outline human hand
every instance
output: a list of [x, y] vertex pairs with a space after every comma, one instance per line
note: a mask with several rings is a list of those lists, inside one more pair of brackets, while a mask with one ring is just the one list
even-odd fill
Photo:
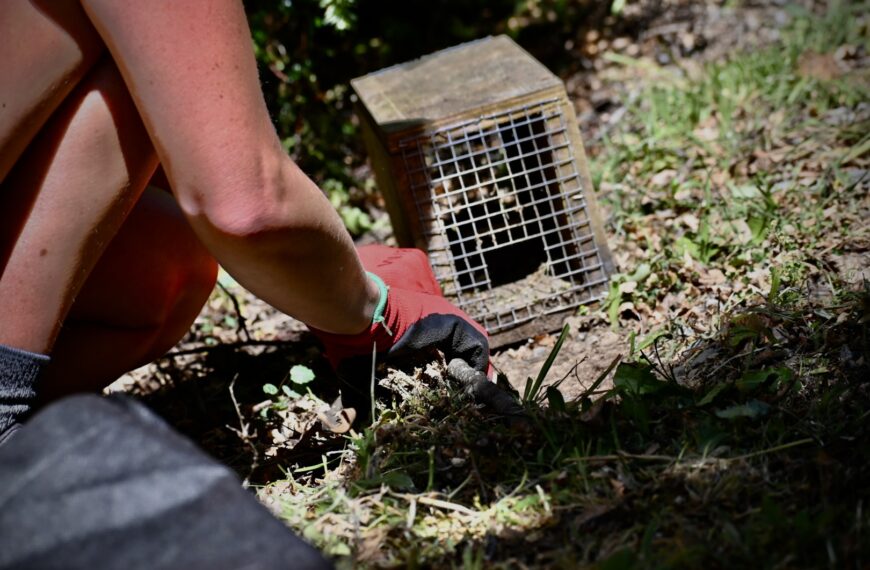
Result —
[[339, 335], [313, 330], [326, 348], [326, 355], [332, 366], [346, 382], [361, 383], [361, 378], [368, 378], [373, 351], [377, 353], [380, 361], [397, 362], [413, 360], [439, 349], [447, 360], [461, 358], [474, 368], [486, 373], [489, 363], [489, 349], [486, 331], [465, 313], [443, 297], [425, 254], [419, 250], [391, 248], [384, 246], [366, 246], [358, 249], [361, 261], [373, 280], [380, 281], [381, 299], [372, 324], [367, 330], [355, 335]]

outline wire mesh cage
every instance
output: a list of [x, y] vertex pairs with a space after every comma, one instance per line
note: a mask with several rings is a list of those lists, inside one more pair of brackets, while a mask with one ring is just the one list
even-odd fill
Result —
[[[425, 250], [445, 294], [489, 330], [494, 346], [522, 339], [532, 330], [557, 329], [563, 317], [583, 305], [600, 299], [605, 294], [612, 265], [603, 236], [574, 114], [560, 81], [506, 37], [498, 37], [467, 44], [354, 81], [362, 106], [361, 112], [369, 153], [400, 244]], [[452, 98], [450, 86], [459, 81], [466, 90]], [[504, 80], [529, 80], [529, 86], [515, 84], [505, 90]], [[426, 99], [426, 82], [437, 94]]]

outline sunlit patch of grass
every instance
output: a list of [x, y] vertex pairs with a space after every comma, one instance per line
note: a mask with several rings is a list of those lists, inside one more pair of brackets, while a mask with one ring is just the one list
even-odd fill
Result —
[[612, 389], [600, 398], [586, 396], [566, 403], [562, 409], [530, 407], [528, 422], [510, 422], [478, 408], [440, 377], [435, 366], [417, 376], [419, 389], [406, 399], [381, 403], [377, 423], [351, 438], [338, 467], [322, 470], [311, 480], [307, 468], [288, 471], [288, 479], [260, 492], [275, 502], [287, 523], [343, 565], [387, 567], [460, 567], [522, 564], [551, 568], [603, 562], [617, 568], [643, 566], [695, 567], [699, 564], [815, 566], [835, 561], [851, 564], [867, 556], [869, 512], [862, 510], [870, 495], [863, 482], [870, 474], [870, 448], [866, 423], [870, 394], [865, 378], [869, 367], [860, 355], [870, 355], [870, 291], [842, 293], [828, 305], [817, 305], [804, 299], [786, 304], [764, 302], [730, 316], [717, 337], [691, 347], [678, 362], [658, 362], [651, 347], [616, 368]]

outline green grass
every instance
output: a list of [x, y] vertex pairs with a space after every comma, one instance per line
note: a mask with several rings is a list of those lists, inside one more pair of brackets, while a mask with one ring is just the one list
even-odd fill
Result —
[[[773, 260], [783, 260], [793, 274], [805, 260], [803, 253], [834, 234], [847, 235], [851, 227], [825, 211], [828, 207], [848, 208], [848, 194], [861, 192], [867, 181], [857, 182], [850, 170], [858, 156], [867, 157], [870, 127], [866, 114], [851, 124], [838, 123], [838, 114], [870, 101], [866, 70], [829, 82], [800, 74], [801, 55], [811, 51], [830, 54], [844, 44], [870, 49], [866, 19], [857, 18], [870, 7], [867, 3], [834, 4], [822, 19], [799, 18], [784, 32], [781, 44], [706, 66], [701, 72], [681, 73], [652, 69], [650, 80], [653, 84], [630, 98], [628, 125], [606, 141], [593, 164], [593, 175], [612, 211], [615, 229], [625, 243], [638, 245], [645, 257], [642, 264], [631, 268], [635, 274], [616, 275], [608, 303], [611, 322], [617, 322], [616, 308], [627, 300], [653, 304], [691, 280], [683, 264], [686, 254], [705, 267], [716, 266], [731, 280], [739, 282], [751, 271], [768, 271]], [[642, 269], [643, 279], [653, 278], [632, 295], [618, 289], [621, 283], [638, 280], [636, 274]], [[674, 227], [661, 227], [672, 220]]]
[[[629, 97], [628, 112], [594, 155], [593, 171], [611, 212], [624, 273], [617, 275], [603, 312], [617, 330], [641, 331], [626, 333], [627, 360], [615, 366], [611, 389], [591, 380], [586, 394], [567, 403], [535, 378], [525, 393], [528, 421], [498, 419], [469, 402], [445, 380], [443, 368], [435, 364], [410, 376], [392, 372], [393, 400], [379, 402], [376, 422], [315, 463], [287, 466], [286, 478], [260, 490], [291, 526], [344, 567], [512, 567], [571, 568], [823, 567], [858, 568], [870, 563], [870, 384], [870, 287], [843, 283], [825, 259], [858, 238], [866, 239], [868, 143], [867, 86], [849, 74], [830, 82], [800, 73], [800, 57], [808, 50], [830, 54], [845, 43], [868, 49], [866, 3], [836, 4], [822, 19], [798, 14], [778, 45], [741, 54], [688, 74], [652, 69], [652, 79]], [[631, 326], [628, 302], [642, 321]], [[712, 300], [715, 312], [702, 310]]]

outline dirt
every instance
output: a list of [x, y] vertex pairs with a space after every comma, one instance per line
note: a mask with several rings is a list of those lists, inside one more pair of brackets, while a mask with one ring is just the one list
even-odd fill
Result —
[[[571, 317], [566, 319], [570, 332], [544, 382], [545, 386], [566, 378], [559, 388], [567, 400], [578, 397], [605, 372], [615, 358], [626, 355], [628, 344], [624, 333], [616, 333], [605, 324], [586, 317]], [[542, 334], [519, 346], [496, 352], [492, 359], [494, 366], [506, 375], [515, 389], [522, 393], [529, 378], [535, 379], [557, 341], [558, 334]], [[609, 378], [600, 385], [599, 389], [606, 389], [611, 386]]]

